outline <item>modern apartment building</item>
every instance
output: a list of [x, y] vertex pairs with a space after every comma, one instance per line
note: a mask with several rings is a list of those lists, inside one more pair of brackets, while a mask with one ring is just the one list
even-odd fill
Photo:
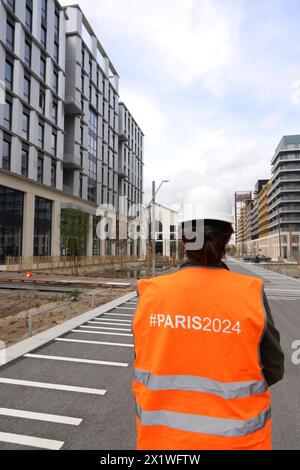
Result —
[[268, 225], [269, 216], [268, 193], [270, 189], [271, 185], [271, 180], [268, 180], [268, 181], [264, 186], [260, 192], [258, 196], [258, 216], [259, 234], [258, 238], [261, 238], [267, 235], [268, 235], [269, 231], [269, 223]]
[[[123, 135], [119, 135], [119, 113], [124, 113], [125, 106], [119, 102], [119, 77], [114, 67], [79, 6], [61, 7], [57, 0], [0, 0], [0, 81], [5, 92], [0, 107], [0, 265], [4, 263], [7, 256], [40, 256], [59, 255], [65, 252], [64, 241], [61, 237], [61, 220], [65, 218], [67, 210], [72, 209], [89, 214], [89, 233], [81, 254], [114, 254], [118, 251], [117, 244], [110, 241], [100, 242], [95, 233], [95, 229], [100, 216], [107, 213], [107, 203], [119, 211], [119, 198], [124, 188], [120, 149], [125, 141]], [[142, 202], [143, 192], [143, 134], [130, 114], [130, 156], [126, 155], [127, 177], [125, 190], [130, 198], [130, 202]], [[137, 245], [124, 251], [137, 253]]]
[[[300, 259], [300, 135], [292, 135], [290, 136], [283, 136], [276, 149], [271, 162], [271, 168], [272, 176], [270, 180], [259, 180], [260, 186], [257, 194], [259, 199], [251, 205], [257, 204], [258, 216], [258, 237], [249, 237], [248, 233], [244, 231], [243, 236], [238, 240], [237, 249], [240, 254], [247, 252], [258, 253], [260, 252], [274, 259], [282, 258], [287, 259]], [[252, 224], [252, 234], [257, 235], [257, 218], [253, 217], [254, 210], [252, 208], [252, 218], [248, 216], [246, 212], [247, 202], [245, 202], [241, 211], [241, 215], [238, 220], [238, 225], [243, 225]]]

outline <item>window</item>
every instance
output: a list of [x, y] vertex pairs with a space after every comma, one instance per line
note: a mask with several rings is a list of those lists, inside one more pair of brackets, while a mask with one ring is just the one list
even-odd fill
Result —
[[39, 106], [41, 110], [42, 110], [44, 114], [45, 112], [45, 89], [41, 87], [40, 86], [39, 101]]
[[3, 145], [2, 164], [2, 169], [10, 171], [11, 153], [11, 140], [10, 136], [6, 136], [8, 137], [4, 137], [3, 141]]
[[30, 118], [30, 114], [29, 110], [25, 109], [23, 111], [22, 127], [23, 135], [24, 139], [25, 137], [28, 141], [29, 139], [29, 132]]
[[84, 74], [82, 74], [81, 77], [81, 90], [83, 94], [84, 92]]
[[56, 171], [57, 165], [56, 160], [52, 159], [51, 164], [51, 187], [56, 187]]
[[15, 6], [15, 0], [7, 0], [7, 4], [14, 12]]
[[15, 29], [14, 25], [14, 21], [10, 19], [7, 19], [6, 30], [6, 44], [13, 52], [14, 48], [14, 29]]
[[13, 82], [14, 64], [14, 59], [10, 57], [7, 56], [5, 66], [5, 84], [6, 88], [12, 91], [13, 89]]
[[80, 130], [81, 140], [81, 145], [83, 145], [84, 135], [83, 126], [80, 126]]
[[47, 36], [47, 31], [45, 26], [41, 25], [41, 38], [40, 36], [41, 42], [44, 48], [46, 48]]
[[24, 76], [24, 100], [28, 103], [30, 103], [31, 87], [31, 79], [29, 74], [25, 73]]
[[0, 202], [1, 200], [0, 209], [0, 264], [5, 263], [5, 256], [22, 256], [22, 237], [23, 215], [23, 193], [0, 185]]
[[82, 50], [82, 63], [81, 64], [83, 69], [85, 66], [85, 52], [83, 48]]
[[58, 74], [57, 70], [54, 70], [53, 73], [53, 87], [56, 93], [58, 93]]
[[41, 121], [40, 120], [38, 127], [38, 143], [41, 148], [44, 148], [44, 123]]
[[56, 100], [53, 100], [52, 107], [52, 117], [55, 123], [57, 123], [58, 113], [58, 104]]
[[5, 128], [10, 130], [11, 129], [12, 117], [12, 108], [13, 102], [11, 97], [7, 97], [5, 101], [4, 110], [3, 121], [3, 125]]
[[42, 20], [46, 20], [47, 18], [47, 0], [41, 0], [41, 14]]
[[90, 78], [92, 78], [92, 59], [90, 55], [89, 62], [89, 70]]
[[37, 197], [35, 199], [35, 209], [34, 232], [34, 256], [51, 256], [51, 240], [52, 218], [52, 202], [43, 198]]
[[92, 100], [92, 86], [89, 86], [89, 99], [91, 103]]
[[43, 183], [44, 164], [44, 158], [42, 154], [40, 154], [38, 155], [37, 170], [37, 180], [39, 183]]
[[52, 152], [56, 155], [57, 151], [57, 134], [54, 132], [52, 132], [51, 148]]
[[31, 65], [31, 58], [32, 48], [30, 40], [26, 39], [25, 42], [24, 57], [24, 61], [26, 65], [30, 67]]
[[21, 162], [21, 175], [25, 177], [28, 177], [28, 167], [29, 151], [28, 146], [23, 145], [22, 149]]
[[56, 9], [55, 11], [54, 24], [54, 33], [57, 38], [58, 38], [59, 34], [59, 25], [60, 17], [59, 10]]
[[83, 194], [83, 178], [82, 173], [80, 173], [79, 178], [79, 197], [82, 198]]
[[32, 0], [26, 0], [26, 4], [25, 19], [25, 24], [27, 28], [31, 31], [32, 29]]
[[46, 80], [46, 60], [45, 56], [41, 56], [40, 63], [40, 76], [45, 83]]
[[59, 47], [58, 43], [54, 42], [54, 58], [57, 63], [59, 60]]

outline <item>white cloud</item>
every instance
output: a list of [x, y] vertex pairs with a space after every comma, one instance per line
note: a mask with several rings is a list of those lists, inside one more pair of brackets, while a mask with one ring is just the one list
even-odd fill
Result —
[[[229, 191], [252, 189], [257, 179], [269, 176], [272, 153], [283, 133], [297, 132], [298, 121], [289, 109], [296, 111], [300, 101], [300, 69], [291, 51], [291, 41], [287, 49], [284, 40], [289, 26], [280, 9], [275, 13], [279, 16], [274, 20], [272, 7], [266, 2], [256, 2], [220, 0], [79, 0], [80, 5], [120, 74], [120, 95], [145, 133], [145, 201], [150, 200], [151, 180], [155, 179], [157, 183], [166, 178], [171, 180], [160, 191], [158, 201], [167, 204], [177, 204], [186, 191], [205, 181], [222, 186]], [[263, 18], [266, 8], [270, 13], [267, 19]], [[279, 48], [272, 48], [276, 37]], [[61, 0], [64, 5], [70, 0]]]
[[[236, 48], [240, 19], [237, 8], [224, 7], [223, 3], [215, 0], [145, 0], [130, 0], [125, 3], [120, 0], [80, 0], [80, 5], [88, 18], [92, 18], [92, 23], [98, 25], [99, 34], [101, 39], [101, 30], [108, 36], [119, 37], [121, 41], [125, 37], [129, 47], [142, 48], [144, 52], [140, 59], [142, 63], [148, 63], [156, 75], [162, 75], [168, 80], [175, 80], [178, 84], [186, 85], [204, 76], [209, 72], [232, 62]], [[67, 0], [63, 0], [63, 4], [67, 4]]]

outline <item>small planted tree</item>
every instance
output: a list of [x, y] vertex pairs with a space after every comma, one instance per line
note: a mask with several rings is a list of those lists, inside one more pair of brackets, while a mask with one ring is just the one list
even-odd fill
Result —
[[79, 274], [80, 258], [86, 255], [86, 251], [89, 225], [89, 218], [88, 214], [76, 209], [63, 209], [61, 219], [61, 233], [62, 249], [63, 253], [71, 258], [72, 262], [72, 272], [75, 276]]

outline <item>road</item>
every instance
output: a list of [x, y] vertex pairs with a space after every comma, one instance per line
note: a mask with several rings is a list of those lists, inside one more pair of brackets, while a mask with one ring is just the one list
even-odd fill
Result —
[[136, 307], [135, 298], [82, 325], [47, 344], [0, 368], [0, 449], [134, 449], [135, 437], [134, 406], [131, 391], [131, 386], [133, 351], [133, 341], [131, 327], [133, 313]]
[[285, 276], [266, 270], [261, 266], [255, 265], [251, 263], [244, 263], [237, 261], [232, 261], [228, 263], [230, 269], [245, 274], [260, 277], [264, 280], [265, 289], [275, 323], [281, 335], [281, 344], [285, 354], [285, 375], [282, 381], [271, 387], [272, 400], [273, 438], [273, 445], [274, 449], [300, 449], [300, 365], [297, 366], [292, 363], [291, 356], [293, 351], [291, 347], [292, 342], [296, 340], [300, 340], [300, 281], [290, 279]]
[[[131, 392], [131, 386], [133, 351], [133, 341], [131, 329], [132, 318], [137, 300], [133, 299], [89, 321], [5, 366], [0, 369], [0, 449], [130, 449], [135, 448], [135, 430], [134, 407]], [[286, 359], [286, 371], [284, 380], [272, 387], [273, 445], [275, 449], [300, 449], [300, 366], [293, 365], [291, 359], [291, 343], [300, 338], [300, 283], [263, 269], [259, 266], [229, 260], [230, 269], [246, 274], [263, 278], [275, 322], [280, 332]]]

